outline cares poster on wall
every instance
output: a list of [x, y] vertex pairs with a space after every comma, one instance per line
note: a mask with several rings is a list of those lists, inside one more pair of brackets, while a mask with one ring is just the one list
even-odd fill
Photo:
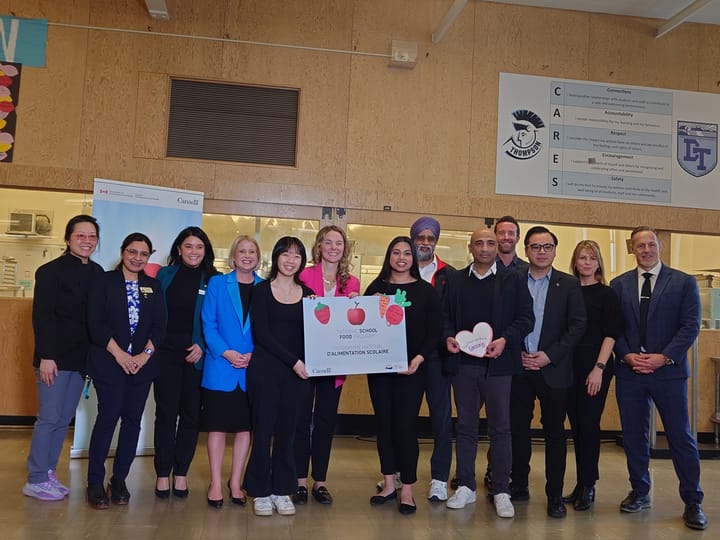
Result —
[[720, 170], [718, 166], [718, 125], [720, 121], [720, 96], [714, 94], [501, 73], [499, 83], [496, 173], [496, 193], [709, 209], [720, 209]]

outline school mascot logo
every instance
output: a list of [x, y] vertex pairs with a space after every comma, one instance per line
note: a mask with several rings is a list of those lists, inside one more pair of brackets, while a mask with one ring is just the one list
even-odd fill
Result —
[[698, 122], [677, 121], [677, 159], [682, 169], [693, 176], [698, 177], [706, 175], [716, 167], [718, 150], [718, 125]]
[[512, 113], [514, 120], [512, 124], [515, 132], [503, 145], [506, 154], [515, 159], [522, 160], [526, 160], [531, 158], [538, 154], [542, 148], [543, 144], [540, 138], [541, 132], [539, 131], [545, 127], [544, 123], [538, 115], [530, 110], [523, 109], [517, 110]]

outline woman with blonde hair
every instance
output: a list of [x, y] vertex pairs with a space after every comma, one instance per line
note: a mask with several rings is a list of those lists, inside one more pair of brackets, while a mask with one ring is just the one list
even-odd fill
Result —
[[202, 311], [203, 326], [207, 350], [201, 385], [204, 389], [203, 423], [208, 432], [207, 447], [211, 479], [207, 497], [208, 505], [218, 509], [223, 505], [222, 486], [222, 467], [227, 433], [234, 433], [231, 474], [227, 483], [231, 502], [242, 506], [246, 505], [246, 498], [241, 489], [242, 474], [250, 443], [251, 417], [246, 381], [246, 373], [254, 347], [249, 314], [254, 285], [263, 280], [255, 273], [261, 259], [259, 244], [253, 239], [242, 234], [234, 240], [230, 249], [228, 263], [234, 269], [229, 274], [212, 277], [209, 283]]
[[[330, 457], [338, 406], [344, 377], [325, 376], [313, 378], [304, 383], [298, 414], [298, 421], [295, 438], [295, 458], [298, 477], [298, 488], [292, 499], [297, 504], [305, 504], [308, 499], [308, 474], [310, 461], [312, 461], [313, 488], [311, 492], [315, 500], [322, 504], [331, 504], [334, 499], [326, 487], [326, 478]], [[360, 286], [358, 278], [350, 274], [349, 267], [350, 247], [344, 231], [335, 225], [328, 225], [318, 231], [312, 250], [312, 266], [304, 269], [299, 277], [318, 297], [331, 296], [345, 296], [351, 298], [358, 295]]]
[[600, 449], [600, 422], [614, 370], [612, 352], [615, 341], [621, 330], [620, 312], [617, 298], [605, 281], [603, 260], [598, 244], [591, 240], [583, 240], [577, 244], [571, 258], [570, 271], [579, 279], [587, 313], [587, 331], [576, 348], [573, 367], [575, 380], [568, 397], [568, 414], [572, 428], [575, 451], [577, 482], [573, 492], [564, 498], [565, 502], [572, 503], [575, 510], [582, 511], [591, 507], [595, 497], [595, 483], [599, 478], [598, 465]]

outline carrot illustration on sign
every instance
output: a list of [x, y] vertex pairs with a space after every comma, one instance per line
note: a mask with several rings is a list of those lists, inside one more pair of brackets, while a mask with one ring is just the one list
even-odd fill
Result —
[[316, 318], [320, 323], [324, 325], [329, 323], [330, 317], [330, 309], [328, 305], [318, 302], [318, 303], [314, 310], [314, 314]]
[[390, 302], [390, 297], [383, 293], [383, 294], [379, 296], [379, 313], [381, 318], [384, 318]]

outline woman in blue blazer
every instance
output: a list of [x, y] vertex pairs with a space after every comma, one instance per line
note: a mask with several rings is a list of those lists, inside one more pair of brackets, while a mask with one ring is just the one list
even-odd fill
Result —
[[[136, 452], [142, 415], [151, 384], [158, 371], [158, 363], [153, 356], [156, 344], [162, 343], [165, 335], [166, 312], [159, 281], [146, 275], [143, 271], [153, 251], [150, 239], [142, 233], [130, 233], [121, 245], [121, 262], [116, 269], [99, 275], [92, 285], [88, 301], [88, 328], [91, 342], [88, 357], [88, 373], [92, 378], [97, 394], [98, 410], [89, 445], [87, 498], [91, 506], [98, 509], [108, 508], [108, 496], [114, 504], [128, 504], [130, 495], [124, 483]], [[104, 487], [105, 462], [117, 422], [122, 419], [110, 483], [106, 494]]]
[[204, 404], [204, 424], [208, 431], [208, 455], [211, 477], [207, 500], [211, 507], [219, 508], [223, 505], [222, 484], [222, 467], [227, 433], [234, 433], [232, 468], [228, 486], [231, 502], [245, 506], [246, 499], [241, 487], [242, 474], [250, 443], [250, 411], [246, 388], [246, 369], [251, 359], [253, 346], [249, 315], [253, 286], [261, 280], [255, 272], [260, 262], [260, 249], [255, 239], [242, 235], [236, 238], [231, 246], [228, 264], [235, 269], [228, 274], [214, 277], [210, 280], [202, 311], [203, 327], [207, 349], [201, 386], [205, 389]]
[[167, 265], [158, 272], [157, 277], [161, 284], [167, 309], [167, 330], [165, 339], [158, 349], [159, 374], [153, 385], [156, 408], [154, 432], [154, 465], [157, 478], [154, 492], [158, 498], [170, 497], [170, 474], [173, 474], [172, 495], [182, 498], [188, 497], [187, 474], [197, 446], [201, 405], [201, 381], [205, 344], [202, 332], [201, 312], [209, 279], [218, 273], [214, 266], [214, 252], [207, 234], [199, 227], [189, 225], [180, 232], [171, 246]]

